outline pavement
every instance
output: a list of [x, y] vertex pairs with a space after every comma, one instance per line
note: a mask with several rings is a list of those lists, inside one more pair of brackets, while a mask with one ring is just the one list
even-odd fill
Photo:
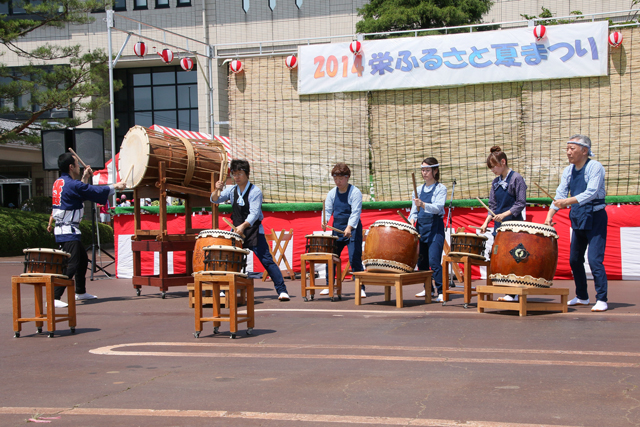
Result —
[[[314, 301], [303, 302], [299, 281], [287, 281], [291, 302], [279, 302], [272, 283], [256, 280], [256, 325], [253, 335], [247, 336], [242, 324], [236, 340], [230, 340], [228, 324], [222, 324], [219, 335], [213, 335], [213, 324], [207, 323], [199, 339], [194, 338], [194, 310], [189, 307], [186, 287], [172, 287], [163, 300], [157, 288], [145, 287], [137, 297], [130, 279], [103, 279], [88, 281], [87, 290], [100, 298], [78, 303], [76, 333], [72, 335], [66, 323], [59, 323], [54, 339], [36, 332], [34, 323], [24, 324], [20, 338], [13, 337], [10, 277], [22, 273], [22, 257], [0, 258], [0, 333], [0, 426], [24, 425], [29, 419], [61, 426], [355, 426], [359, 425], [511, 427], [536, 426], [639, 426], [640, 422], [640, 310], [637, 306], [639, 282], [618, 280], [609, 284], [609, 312], [592, 314], [589, 307], [569, 308], [569, 313], [535, 312], [523, 318], [514, 311], [476, 312], [475, 297], [467, 310], [460, 295], [444, 306], [414, 298], [421, 285], [405, 286], [404, 308], [396, 308], [395, 301], [385, 302], [381, 286], [369, 289], [361, 307], [354, 304], [354, 281], [345, 282], [343, 300], [333, 302], [319, 295]], [[33, 313], [33, 294], [23, 289], [23, 314]], [[570, 299], [574, 296], [572, 281], [558, 281], [553, 286], [570, 288]]]

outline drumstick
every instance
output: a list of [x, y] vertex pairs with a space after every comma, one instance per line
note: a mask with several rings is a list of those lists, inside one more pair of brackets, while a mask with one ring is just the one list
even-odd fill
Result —
[[323, 231], [326, 231], [326, 227], [325, 210], [325, 200], [323, 200], [322, 213], [322, 227]]
[[471, 228], [476, 230], [480, 230], [482, 228], [480, 227], [469, 225], [466, 227]]
[[125, 185], [126, 183], [127, 182], [130, 175], [134, 167], [134, 165], [132, 164], [127, 174], [125, 180], [124, 178]]
[[[412, 172], [412, 177], [414, 193], [414, 198], [418, 198], [416, 180], [415, 175], [416, 174]], [[417, 205], [416, 205], [418, 213], [420, 209]]]
[[546, 190], [541, 187], [538, 183], [534, 182], [535, 185], [548, 197], [553, 201], [554, 199]]
[[477, 200], [481, 203], [483, 207], [485, 207], [492, 216], [495, 217], [496, 215], [480, 198], [476, 197]]
[[88, 167], [77, 154], [70, 146], [68, 149], [78, 160], [83, 166], [85, 168], [87, 168]]
[[340, 233], [344, 234], [344, 231], [333, 227], [328, 225], [326, 225], [326, 228]]
[[406, 222], [411, 225], [412, 225], [410, 221], [408, 220], [402, 212], [398, 210], [397, 212], [400, 217]]
[[232, 228], [232, 231], [236, 232], [236, 228], [231, 221], [224, 217], [222, 217], [223, 221]]

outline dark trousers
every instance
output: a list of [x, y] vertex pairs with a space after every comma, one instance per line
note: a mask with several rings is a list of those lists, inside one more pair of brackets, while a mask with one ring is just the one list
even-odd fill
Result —
[[283, 292], [287, 293], [287, 289], [280, 268], [274, 261], [269, 249], [269, 247], [264, 234], [257, 234], [257, 245], [252, 247], [245, 247], [255, 253], [263, 266], [273, 281], [276, 291], [278, 295]]
[[[62, 273], [70, 279], [75, 279], [75, 294], [82, 294], [86, 293], [86, 277], [85, 277], [88, 266], [88, 259], [85, 247], [80, 241], [74, 240], [75, 241], [64, 242], [60, 244], [60, 249], [70, 254], [69, 262], [66, 268]], [[54, 291], [55, 299], [60, 300], [65, 291], [66, 287], [55, 287]]]
[[[444, 237], [440, 235], [436, 235], [434, 238], [426, 242], [420, 241], [419, 246], [418, 270], [422, 271], [433, 270], [433, 275], [432, 276], [436, 286], [438, 294], [442, 294], [442, 266], [441, 262], [444, 243]], [[425, 291], [430, 292], [430, 289]]]
[[589, 264], [594, 280], [597, 300], [607, 302], [607, 295], [608, 283], [606, 274], [603, 263], [606, 244], [608, 218], [605, 208], [593, 213], [593, 224], [591, 230], [573, 230], [573, 234], [570, 249], [570, 263], [576, 287], [576, 295], [579, 299], [588, 300], [587, 281], [586, 273], [584, 268], [585, 254], [588, 245], [588, 252], [587, 256]]
[[[349, 264], [350, 262], [352, 272], [365, 271], [362, 262], [362, 241], [360, 240], [359, 244], [356, 244], [355, 239], [350, 239], [346, 240], [338, 240], [336, 243], [334, 253], [339, 256], [340, 256], [346, 245], [349, 255]], [[325, 267], [327, 284], [328, 286], [329, 275], [328, 266]], [[335, 267], [334, 272], [334, 279], [337, 274], [342, 274], [342, 272], [337, 272]], [[361, 284], [361, 289], [364, 290], [365, 286]], [[357, 232], [353, 229], [353, 233]]]

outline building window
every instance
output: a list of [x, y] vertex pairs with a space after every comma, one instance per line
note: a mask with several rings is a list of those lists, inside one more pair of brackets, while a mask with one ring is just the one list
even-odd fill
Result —
[[113, 3], [113, 10], [116, 11], [125, 11], [127, 10], [126, 5], [126, 0], [115, 0]]
[[177, 7], [184, 7], [191, 6], [191, 0], [177, 0]]
[[158, 9], [164, 8], [168, 8], [170, 7], [169, 2], [169, 0], [156, 0], [155, 8]]
[[123, 82], [123, 88], [115, 94], [115, 111], [118, 125], [116, 132], [117, 146], [119, 146], [124, 136], [132, 126], [137, 125], [149, 127], [155, 124], [184, 130], [199, 131], [198, 110], [197, 76], [196, 67], [189, 73], [176, 66], [165, 67], [121, 69], [114, 70], [114, 78]]
[[134, 0], [134, 10], [139, 10], [148, 9], [148, 7], [147, 0]]

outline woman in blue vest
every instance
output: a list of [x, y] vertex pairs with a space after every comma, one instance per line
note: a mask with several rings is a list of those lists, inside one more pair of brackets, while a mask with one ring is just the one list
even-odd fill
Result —
[[[440, 183], [439, 164], [436, 158], [428, 157], [421, 163], [421, 173], [425, 183], [416, 189], [418, 194], [412, 194], [412, 207], [409, 218], [411, 222], [416, 221], [416, 228], [420, 235], [418, 269], [422, 270], [433, 270], [433, 277], [438, 293], [437, 301], [442, 303], [442, 270], [441, 261], [445, 239], [444, 220], [444, 208], [447, 192], [447, 188]], [[426, 289], [416, 295], [416, 297], [424, 297]]]
[[[363, 271], [362, 257], [363, 228], [360, 218], [362, 210], [362, 194], [360, 190], [349, 183], [351, 171], [345, 163], [337, 163], [332, 170], [332, 175], [336, 187], [329, 191], [325, 203], [325, 222], [333, 215], [333, 227], [344, 230], [344, 234], [338, 234], [335, 230], [332, 234], [338, 237], [335, 252], [339, 257], [345, 246], [348, 248], [349, 260], [353, 272]], [[361, 290], [361, 297], [366, 298], [363, 284]], [[325, 289], [319, 294], [327, 295], [329, 291]], [[329, 276], [327, 269], [327, 281]]]
[[[522, 212], [526, 205], [526, 194], [527, 186], [522, 176], [517, 172], [509, 168], [507, 156], [499, 146], [493, 146], [491, 150], [486, 162], [488, 167], [497, 177], [493, 180], [489, 197], [489, 208], [497, 215], [494, 217], [489, 213], [480, 229], [481, 233], [485, 233], [490, 222], [493, 218], [494, 224], [493, 236], [495, 237], [500, 224], [505, 221], [524, 221], [524, 216]], [[519, 300], [517, 295], [507, 295], [498, 299], [500, 301], [514, 302]]]

